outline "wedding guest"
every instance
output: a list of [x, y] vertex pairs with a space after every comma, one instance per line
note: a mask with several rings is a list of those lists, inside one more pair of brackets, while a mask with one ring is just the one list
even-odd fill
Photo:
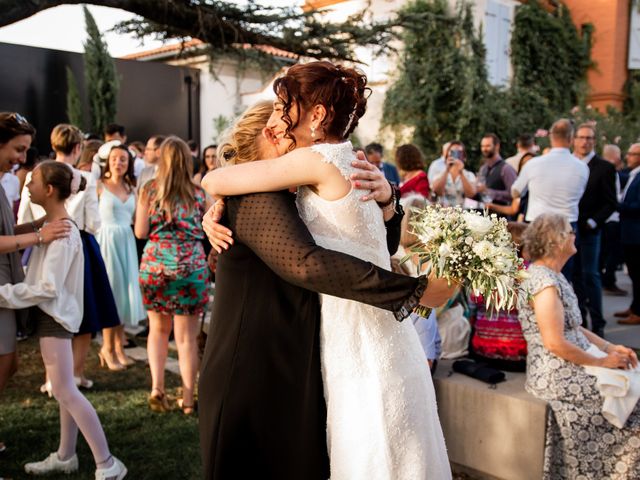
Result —
[[103, 143], [101, 140], [84, 140], [80, 156], [75, 166], [79, 170], [87, 172], [92, 172], [94, 163], [94, 157], [98, 152]]
[[548, 402], [550, 410], [547, 426], [545, 447], [544, 478], [549, 480], [564, 478], [635, 478], [640, 469], [640, 408], [637, 404], [623, 428], [617, 428], [603, 416], [603, 399], [597, 385], [597, 378], [585, 372], [584, 365], [626, 369], [637, 366], [638, 361], [634, 351], [621, 345], [613, 345], [581, 326], [582, 320], [577, 299], [570, 284], [561, 272], [563, 265], [576, 251], [574, 239], [575, 233], [567, 218], [559, 214], [541, 214], [524, 233], [524, 245], [532, 261], [518, 301], [519, 317], [528, 347], [526, 390], [535, 396]]
[[432, 188], [436, 195], [438, 203], [447, 206], [463, 206], [465, 198], [473, 198], [476, 194], [476, 178], [474, 174], [465, 168], [466, 156], [466, 152], [464, 144], [460, 141], [455, 140], [448, 143], [448, 147], [445, 153], [446, 163], [446, 168], [438, 178], [432, 183]]
[[135, 158], [134, 161], [134, 165], [133, 169], [134, 173], [134, 177], [137, 179], [140, 175], [145, 166], [144, 156], [145, 150], [145, 144], [140, 141], [134, 141], [129, 144], [129, 148]]
[[368, 161], [379, 168], [384, 174], [388, 181], [395, 185], [399, 185], [400, 181], [400, 177], [396, 167], [389, 163], [383, 161], [383, 152], [384, 150], [381, 144], [377, 143], [370, 143], [365, 147], [365, 151]]
[[26, 153], [26, 159], [23, 163], [18, 164], [18, 168], [16, 171], [16, 175], [20, 181], [20, 193], [24, 187], [25, 182], [27, 174], [32, 171], [40, 160], [38, 150], [34, 147], [30, 147]]
[[203, 149], [201, 166], [199, 171], [194, 175], [194, 182], [199, 186], [202, 180], [202, 179], [208, 172], [212, 171], [219, 166], [217, 154], [218, 145], [213, 144], [207, 146]]
[[20, 181], [16, 175], [11, 171], [4, 173], [0, 171], [0, 183], [3, 187], [4, 193], [11, 206], [13, 211], [17, 213], [17, 207], [19, 203], [20, 199]]
[[623, 317], [617, 323], [635, 325], [640, 324], [640, 207], [640, 152], [640, 143], [635, 143], [630, 146], [626, 156], [627, 163], [631, 171], [626, 185], [621, 195], [621, 200], [618, 206], [620, 214], [621, 239], [625, 260], [632, 283], [632, 301], [630, 306], [626, 311], [614, 313], [615, 317]]
[[[527, 210], [525, 221], [532, 222], [542, 213], [557, 213], [567, 217], [573, 228], [577, 229], [577, 225], [579, 213], [579, 202], [585, 190], [589, 174], [589, 167], [572, 155], [569, 149], [573, 141], [574, 131], [572, 123], [567, 119], [558, 119], [551, 127], [549, 136], [552, 149], [548, 153], [530, 160], [520, 173], [512, 187], [512, 193], [514, 197], [520, 197], [527, 189], [529, 193]], [[572, 258], [566, 264], [563, 272], [569, 280], [573, 277]]]
[[599, 265], [602, 228], [609, 217], [616, 209], [618, 202], [616, 194], [616, 176], [615, 167], [595, 153], [596, 130], [592, 124], [583, 124], [578, 127], [574, 141], [573, 154], [589, 167], [589, 175], [585, 190], [579, 203], [578, 234], [576, 238], [577, 253], [575, 260], [572, 281], [583, 318], [583, 323], [587, 326], [587, 311], [591, 322], [591, 329], [602, 337], [606, 323], [602, 309], [602, 289]]
[[201, 167], [201, 160], [199, 157], [199, 146], [197, 141], [191, 139], [187, 141], [187, 143], [192, 157], [193, 167], [193, 173], [195, 174], [200, 171]]
[[521, 169], [521, 161], [523, 157], [527, 154], [535, 155], [535, 148], [536, 146], [534, 137], [530, 134], [526, 133], [518, 136], [517, 142], [516, 143], [517, 153], [511, 157], [508, 158], [504, 161], [513, 168], [518, 173]]
[[[624, 262], [622, 249], [620, 229], [620, 217], [617, 208], [607, 219], [602, 230], [602, 239], [600, 259], [600, 267], [603, 290], [609, 294], [617, 296], [627, 296], [627, 291], [622, 289], [617, 285], [616, 274], [616, 269]], [[608, 144], [603, 146], [602, 155], [603, 159], [611, 163], [614, 167], [616, 171], [616, 197], [620, 201], [620, 195], [628, 180], [629, 171], [625, 171], [625, 166], [622, 160], [621, 151], [619, 146], [612, 144]]]
[[104, 133], [104, 142], [106, 143], [115, 140], [119, 141], [122, 144], [126, 144], [127, 140], [127, 136], [125, 132], [125, 127], [121, 125], [115, 123], [111, 123], [105, 126]]
[[429, 167], [427, 172], [429, 184], [432, 185], [434, 184], [437, 178], [439, 178], [446, 169], [445, 159], [450, 146], [451, 142], [446, 142], [442, 147], [441, 152], [441, 156], [434, 160], [430, 162]]
[[401, 197], [413, 193], [417, 193], [427, 198], [429, 197], [429, 182], [425, 171], [424, 158], [419, 148], [412, 144], [407, 144], [397, 147], [395, 155], [395, 162], [398, 167], [402, 181], [400, 188]]
[[[70, 227], [62, 222], [50, 223], [43, 227], [43, 219], [14, 227], [14, 218], [12, 210], [3, 193], [0, 197], [0, 264], [0, 284], [13, 284], [21, 282], [24, 278], [19, 250], [38, 244], [48, 243], [69, 234]], [[35, 129], [21, 114], [10, 112], [0, 112], [0, 172], [10, 172], [14, 166], [25, 162], [26, 154], [35, 135]], [[9, 379], [17, 371], [16, 340], [16, 315], [21, 312], [0, 307], [0, 394], [3, 391]], [[0, 449], [5, 445], [0, 442]]]
[[[95, 409], [79, 391], [74, 381], [74, 359], [71, 340], [80, 327], [83, 315], [83, 291], [84, 260], [81, 238], [76, 226], [72, 226], [69, 237], [57, 240], [46, 246], [38, 245], [34, 247], [27, 266], [27, 274], [24, 282], [12, 285], [7, 283], [0, 287], [0, 306], [7, 308], [30, 308], [30, 320], [36, 323], [36, 332], [52, 393], [60, 406], [60, 439], [58, 449], [42, 461], [26, 463], [25, 470], [27, 474], [42, 475], [56, 472], [71, 473], [78, 470], [78, 458], [76, 452], [78, 429], [82, 433], [90, 448], [96, 465], [95, 480], [121, 479], [126, 476], [127, 470], [123, 463], [110, 453], [106, 438]], [[44, 208], [47, 222], [64, 221], [74, 224], [65, 208], [65, 200], [72, 194], [83, 190], [87, 183], [80, 171], [57, 161], [46, 161], [36, 167], [27, 185], [32, 202]]]
[[[508, 217], [514, 217], [517, 222], [525, 222], [528, 203], [528, 190], [522, 196], [514, 197], [512, 200], [510, 205], [501, 205], [490, 202], [485, 204], [485, 208]], [[517, 170], [519, 174], [526, 163], [534, 157], [534, 153], [526, 152], [520, 157]]]
[[138, 238], [148, 238], [140, 268], [140, 283], [143, 293], [143, 301], [148, 312], [150, 329], [147, 346], [152, 380], [152, 389], [148, 399], [150, 409], [164, 413], [171, 409], [165, 391], [165, 365], [167, 357], [169, 337], [173, 324], [182, 381], [182, 398], [177, 402], [185, 415], [193, 414], [195, 410], [194, 390], [199, 364], [197, 342], [199, 317], [208, 301], [208, 267], [202, 244], [204, 233], [201, 226], [203, 215], [210, 205], [203, 190], [192, 182], [192, 161], [189, 149], [184, 141], [172, 136], [163, 141], [159, 150], [158, 175], [146, 183], [140, 190], [135, 222], [135, 233]]
[[[88, 185], [85, 190], [72, 193], [66, 200], [66, 208], [72, 219], [78, 227], [83, 244], [84, 262], [84, 305], [83, 320], [72, 341], [74, 356], [74, 372], [77, 384], [84, 388], [91, 388], [93, 382], [84, 376], [86, 358], [90, 348], [91, 337], [104, 328], [112, 327], [120, 323], [115, 304], [99, 247], [94, 236], [100, 226], [96, 183], [92, 174], [87, 172], [79, 172]], [[64, 163], [73, 168], [79, 158], [82, 141], [82, 135], [77, 127], [67, 124], [58, 124], [51, 132], [50, 141], [58, 162]], [[23, 190], [18, 216], [20, 223], [32, 221], [43, 216], [45, 212], [42, 207], [32, 202], [27, 187]], [[41, 391], [51, 394], [49, 381], [41, 386]], [[101, 365], [107, 361], [101, 356]], [[32, 176], [27, 175], [27, 184]]]
[[136, 187], [138, 191], [150, 180], [155, 177], [158, 168], [160, 157], [160, 145], [162, 144], [166, 137], [161, 135], [154, 135], [148, 139], [147, 143], [144, 150], [144, 154], [145, 166], [137, 179], [137, 185]]
[[500, 141], [497, 135], [490, 133], [484, 135], [481, 141], [481, 151], [483, 159], [483, 164], [480, 168], [478, 175], [478, 180], [476, 186], [477, 192], [485, 198], [490, 198], [492, 202], [497, 204], [506, 205], [511, 202], [511, 188], [517, 176], [515, 169], [506, 163], [500, 156]]
[[146, 318], [139, 286], [138, 265], [135, 240], [131, 225], [136, 205], [135, 182], [133, 171], [133, 156], [125, 145], [115, 145], [110, 151], [106, 170], [99, 188], [99, 209], [102, 221], [96, 237], [98, 241], [116, 304], [119, 317], [122, 323], [114, 327], [103, 329], [103, 344], [100, 353], [115, 365], [130, 366], [135, 362], [125, 354], [124, 348], [126, 341], [124, 326], [136, 327], [141, 320]]

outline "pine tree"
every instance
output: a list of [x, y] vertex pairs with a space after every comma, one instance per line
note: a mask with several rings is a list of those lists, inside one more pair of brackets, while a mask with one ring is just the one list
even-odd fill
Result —
[[80, 128], [84, 127], [83, 113], [82, 108], [82, 101], [79, 92], [76, 79], [71, 69], [67, 66], [66, 70], [67, 78], [67, 86], [66, 109], [67, 116], [69, 123], [73, 124]]
[[85, 77], [90, 113], [90, 127], [93, 132], [101, 134], [107, 124], [114, 122], [117, 111], [117, 100], [119, 85], [114, 59], [109, 55], [107, 45], [95, 22], [94, 18], [85, 5], [84, 10], [88, 38], [84, 45], [85, 49], [84, 60]]

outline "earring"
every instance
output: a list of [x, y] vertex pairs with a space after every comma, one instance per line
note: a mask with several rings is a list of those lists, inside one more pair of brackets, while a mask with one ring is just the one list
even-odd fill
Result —
[[313, 126], [310, 127], [311, 133], [311, 138], [315, 138], [315, 127]]

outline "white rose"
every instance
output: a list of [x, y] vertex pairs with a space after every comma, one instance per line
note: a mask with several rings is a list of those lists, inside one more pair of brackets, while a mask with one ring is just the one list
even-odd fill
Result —
[[492, 221], [488, 218], [482, 216], [467, 212], [463, 213], [463, 218], [467, 226], [471, 232], [474, 238], [479, 239], [483, 237], [492, 229], [493, 225]]
[[451, 254], [451, 250], [450, 246], [446, 243], [442, 243], [439, 248], [439, 254], [441, 257], [445, 257]]
[[480, 259], [485, 260], [491, 257], [494, 252], [494, 248], [492, 244], [488, 241], [482, 240], [473, 245], [472, 250]]

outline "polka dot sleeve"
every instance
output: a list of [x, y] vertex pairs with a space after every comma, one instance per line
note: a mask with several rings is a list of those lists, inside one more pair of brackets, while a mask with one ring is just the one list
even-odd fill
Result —
[[278, 275], [292, 284], [321, 293], [362, 302], [394, 312], [397, 320], [402, 321], [417, 305], [427, 283], [425, 277], [415, 278], [396, 274], [354, 257], [318, 246], [298, 214], [293, 196], [286, 192], [252, 194], [228, 198], [227, 203], [227, 220], [236, 240], [247, 246]]

